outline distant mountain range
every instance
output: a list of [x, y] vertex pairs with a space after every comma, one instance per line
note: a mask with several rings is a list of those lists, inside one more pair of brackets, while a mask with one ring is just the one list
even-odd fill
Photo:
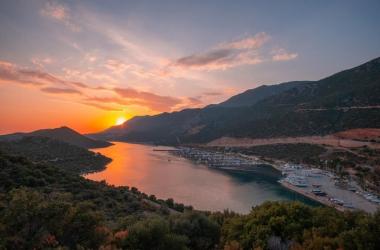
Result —
[[20, 140], [25, 137], [44, 137], [68, 143], [79, 147], [86, 148], [96, 148], [107, 147], [113, 144], [106, 141], [92, 139], [83, 135], [68, 127], [64, 126], [63, 127], [51, 129], [44, 129], [38, 130], [28, 133], [16, 133], [5, 135], [0, 135], [0, 141], [15, 141]]
[[261, 138], [308, 136], [313, 135], [324, 135], [355, 128], [380, 128], [380, 58], [376, 58], [360, 66], [340, 72], [318, 81], [306, 81], [290, 82], [268, 86], [261, 86], [232, 97], [226, 101], [215, 105], [210, 105], [202, 109], [188, 109], [177, 112], [160, 114], [152, 116], [136, 117], [119, 126], [115, 126], [92, 136], [96, 138], [135, 142], [165, 144], [190, 143], [204, 143], [222, 137], [238, 137]]
[[248, 90], [240, 94], [238, 94], [221, 103], [216, 105], [211, 105], [207, 107], [238, 107], [251, 106], [262, 100], [280, 93], [295, 87], [305, 84], [310, 83], [309, 81], [292, 81], [294, 82], [289, 82], [272, 85], [263, 85], [256, 88]]

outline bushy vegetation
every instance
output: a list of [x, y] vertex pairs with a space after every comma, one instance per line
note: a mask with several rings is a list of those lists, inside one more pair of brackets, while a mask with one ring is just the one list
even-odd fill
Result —
[[221, 236], [221, 244], [229, 247], [226, 249], [339, 249], [378, 249], [380, 245], [380, 212], [370, 215], [360, 212], [352, 212], [342, 213], [330, 208], [322, 207], [309, 207], [300, 203], [294, 202], [286, 203], [272, 202], [268, 202], [254, 208], [248, 215], [235, 216], [226, 220], [223, 225]]
[[[134, 187], [116, 187], [110, 186], [103, 182], [90, 181], [70, 171], [50, 165], [33, 163], [22, 157], [10, 156], [0, 152], [0, 249], [37, 249], [62, 246], [70, 248], [81, 248], [97, 249], [102, 246], [117, 247], [132, 249], [211, 249], [217, 243], [219, 235], [219, 226], [202, 213], [194, 211], [189, 207], [176, 203], [171, 199], [166, 201], [144, 194]], [[162, 244], [151, 248], [157, 243]]]
[[135, 188], [109, 186], [104, 182], [96, 182], [88, 180], [72, 172], [53, 166], [32, 163], [25, 158], [12, 156], [0, 153], [0, 249], [166, 249], [303, 249], [378, 249], [380, 245], [380, 212], [370, 215], [363, 212], [342, 213], [328, 207], [312, 207], [296, 202], [269, 202], [253, 208], [248, 215], [240, 215], [229, 211], [212, 213], [196, 211], [176, 203], [171, 199], [164, 201], [142, 193]]
[[265, 158], [275, 159], [287, 161], [297, 163], [301, 163], [312, 164], [319, 163], [320, 155], [326, 152], [326, 149], [323, 147], [318, 145], [303, 143], [289, 144], [283, 143], [285, 144], [278, 144], [264, 145], [249, 147], [240, 147], [230, 148], [230, 151], [235, 152], [242, 153], [248, 155], [253, 155]]
[[73, 172], [82, 173], [101, 170], [105, 168], [105, 165], [111, 161], [111, 159], [100, 154], [95, 153], [84, 148], [51, 138], [36, 136], [26, 136], [18, 140], [10, 141], [0, 141], [0, 150], [9, 154], [14, 154], [26, 157], [34, 162], [54, 164], [54, 165]]

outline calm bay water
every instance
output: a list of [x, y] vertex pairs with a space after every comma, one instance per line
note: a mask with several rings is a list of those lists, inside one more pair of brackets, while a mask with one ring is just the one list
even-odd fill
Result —
[[[312, 205], [316, 203], [282, 187], [277, 181], [281, 177], [279, 172], [269, 166], [259, 166], [254, 172], [240, 172], [211, 169], [203, 165], [197, 165], [186, 159], [176, 157], [165, 151], [152, 151], [158, 148], [153, 146], [115, 142], [115, 145], [105, 148], [93, 150], [114, 159], [104, 171], [86, 175], [86, 178], [97, 181], [104, 180], [108, 183], [118, 186], [133, 186], [148, 194], [153, 194], [157, 197], [163, 199], [172, 198], [177, 202], [192, 206], [197, 209], [214, 211], [228, 209], [247, 214], [253, 205], [258, 205], [268, 200], [299, 200]], [[168, 147], [159, 147], [159, 149], [171, 149]]]

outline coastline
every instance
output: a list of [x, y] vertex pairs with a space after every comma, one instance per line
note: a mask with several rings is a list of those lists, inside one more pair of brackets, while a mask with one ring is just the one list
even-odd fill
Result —
[[[350, 191], [343, 189], [338, 189], [335, 185], [334, 179], [325, 174], [320, 178], [309, 178], [310, 183], [320, 183], [327, 193], [329, 195], [323, 196], [319, 196], [312, 193], [311, 187], [303, 188], [295, 186], [281, 179], [278, 181], [282, 187], [286, 189], [301, 195], [304, 197], [321, 204], [327, 206], [334, 208], [339, 211], [350, 211], [361, 210], [372, 213], [378, 210], [380, 206], [368, 201], [363, 197], [364, 191], [357, 187], [360, 192], [353, 193]], [[287, 162], [269, 158], [265, 159], [261, 159], [255, 156], [238, 153], [228, 153], [235, 157], [245, 159], [251, 161], [254, 165], [259, 164], [266, 165], [282, 173]], [[249, 169], [243, 168], [229, 167], [229, 169], [234, 169], [249, 172]], [[343, 200], [345, 204], [341, 205], [337, 204], [336, 199]], [[307, 165], [306, 168], [318, 168], [315, 166]]]
[[[321, 177], [317, 178], [305, 177], [309, 179], [309, 187], [298, 187], [285, 181], [280, 177], [276, 181], [282, 188], [298, 194], [307, 199], [313, 201], [322, 205], [332, 207], [339, 211], [352, 211], [358, 209], [371, 213], [377, 210], [379, 205], [372, 204], [368, 204], [369, 202], [363, 197], [363, 193], [353, 193], [347, 190], [339, 189], [335, 186], [334, 179], [330, 174], [324, 173]], [[209, 165], [204, 163], [208, 168], [217, 169], [228, 171], [239, 171], [248, 173], [255, 170], [252, 168], [256, 165], [264, 165], [278, 171], [281, 175], [287, 162], [268, 158], [263, 159], [255, 156], [238, 153], [226, 153], [225, 151], [224, 156], [216, 155], [214, 159], [225, 161], [224, 163], [217, 167], [212, 164]], [[318, 196], [311, 192], [312, 188], [312, 184], [322, 184], [322, 190], [329, 194], [326, 196]], [[153, 151], [168, 151], [169, 155], [178, 156], [175, 152], [179, 149], [178, 148], [168, 146], [170, 147], [158, 148], [153, 149]], [[94, 172], [103, 171], [98, 169], [93, 171], [82, 174], [81, 175], [85, 177]], [[344, 204], [337, 205], [336, 200], [344, 200]], [[243, 162], [248, 162], [251, 166], [245, 166]], [[235, 164], [233, 158], [238, 163], [243, 163], [243, 165]], [[229, 160], [233, 159], [231, 165], [229, 165]], [[200, 164], [200, 159], [195, 161]], [[211, 157], [211, 162], [213, 155], [207, 157]], [[306, 167], [310, 168], [313, 166], [308, 166]], [[107, 163], [105, 167], [106, 169], [108, 164]], [[181, 157], [188, 158], [183, 156]]]
[[[364, 206], [363, 203], [367, 201], [363, 197], [359, 197], [356, 193], [349, 194], [351, 195], [351, 202], [356, 203], [362, 207], [351, 208], [339, 205], [333, 202], [328, 195], [326, 196], [319, 196], [312, 193], [308, 187], [307, 189], [295, 186], [287, 182], [282, 179], [278, 181], [283, 187], [289, 190], [297, 193], [312, 200], [327, 206], [334, 208], [339, 211], [343, 212], [344, 211], [354, 211], [358, 209], [366, 211], [371, 213], [376, 211], [380, 207], [377, 205], [368, 203], [369, 206]], [[283, 171], [283, 166], [287, 163], [283, 161], [271, 159], [271, 161], [262, 160], [262, 162], [266, 162], [266, 165], [270, 165], [273, 168], [281, 172]], [[311, 168], [317, 168], [314, 166], [307, 166]], [[353, 198], [356, 196], [356, 199]]]
[[[344, 207], [338, 206], [332, 202], [327, 199], [329, 198], [315, 195], [311, 193], [309, 193], [305, 190], [301, 188], [292, 185], [282, 180], [277, 181], [285, 188], [289, 190], [319, 203], [326, 206], [332, 207], [342, 212], [346, 209]], [[274, 169], [275, 169], [280, 172], [284, 171], [282, 166], [286, 163], [285, 162], [277, 160], [272, 159], [273, 162], [271, 162], [260, 160], [266, 165], [268, 165]], [[253, 158], [253, 160], [257, 161], [256, 157], [249, 156], [245, 156], [248, 157]]]
[[284, 187], [292, 191], [302, 195], [308, 198], [327, 206], [334, 208], [339, 211], [344, 212], [342, 211], [351, 210], [352, 212], [352, 209], [342, 207], [342, 206], [337, 205], [330, 201], [329, 201], [327, 197], [318, 196], [311, 193], [309, 193], [301, 188], [291, 185], [291, 184], [284, 181], [279, 181], [280, 184]]

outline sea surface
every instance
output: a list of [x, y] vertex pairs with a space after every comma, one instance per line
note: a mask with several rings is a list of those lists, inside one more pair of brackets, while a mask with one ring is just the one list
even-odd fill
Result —
[[173, 149], [169, 147], [160, 147], [119, 142], [114, 142], [114, 146], [93, 150], [113, 159], [104, 171], [88, 174], [86, 178], [97, 181], [104, 180], [111, 185], [135, 187], [149, 195], [153, 194], [158, 198], [164, 199], [171, 198], [186, 205], [192, 205], [195, 209], [217, 211], [227, 209], [242, 213], [248, 213], [252, 206], [258, 205], [266, 201], [291, 200], [297, 200], [312, 205], [317, 205], [317, 203], [300, 195], [286, 189], [277, 182], [281, 176], [280, 172], [267, 165], [257, 166], [253, 172], [228, 171], [209, 168], [204, 165], [196, 164], [186, 159], [177, 157], [166, 151], [153, 151], [159, 149]]

